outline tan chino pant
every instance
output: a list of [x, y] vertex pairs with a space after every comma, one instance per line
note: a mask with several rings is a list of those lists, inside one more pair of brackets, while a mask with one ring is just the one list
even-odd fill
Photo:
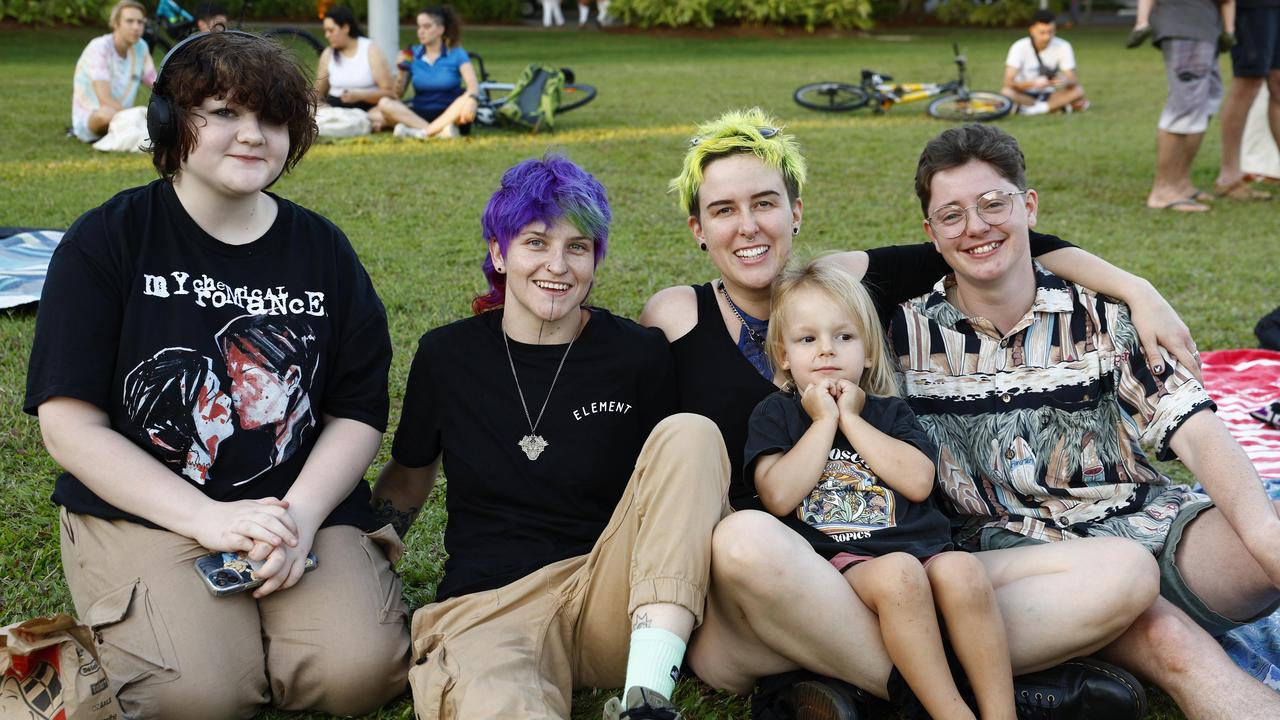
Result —
[[289, 710], [316, 710], [343, 715], [369, 713], [404, 690], [408, 659], [407, 611], [401, 598], [401, 584], [387, 557], [398, 557], [402, 546], [389, 526], [369, 535], [349, 525], [319, 530], [312, 548], [320, 563], [294, 586], [256, 601], [249, 592], [215, 598], [193, 568], [195, 559], [210, 552], [188, 537], [123, 521], [113, 521], [62, 511], [61, 548], [65, 575], [81, 621], [92, 628], [103, 664], [127, 718], [225, 719], [252, 716], [266, 703]]
[[660, 422], [645, 443], [628, 484], [608, 524], [590, 554], [557, 562], [501, 588], [452, 598], [416, 610], [412, 624], [413, 662], [409, 674], [417, 717], [427, 720], [518, 718], [522, 720], [569, 717], [573, 687], [616, 687], [624, 683], [632, 612], [641, 605], [667, 602], [687, 608], [700, 624], [708, 585], [712, 529], [726, 510], [729, 463], [718, 428], [702, 415], [680, 414]]

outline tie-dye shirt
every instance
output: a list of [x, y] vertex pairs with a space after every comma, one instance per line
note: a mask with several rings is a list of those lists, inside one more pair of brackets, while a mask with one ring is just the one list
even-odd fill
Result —
[[72, 128], [76, 136], [87, 143], [99, 137], [90, 131], [88, 125], [89, 117], [101, 104], [92, 84], [96, 81], [109, 81], [111, 95], [126, 109], [134, 104], [141, 83], [153, 85], [157, 73], [146, 42], [141, 39], [128, 50], [124, 58], [116, 52], [112, 33], [95, 38], [87, 45], [76, 64], [73, 83], [72, 114]]
[[968, 318], [945, 298], [954, 277], [944, 278], [927, 294], [899, 306], [891, 324], [890, 341], [904, 379], [908, 403], [940, 450], [937, 483], [947, 500], [948, 510], [963, 520], [956, 540], [971, 545], [982, 528], [1003, 528], [1031, 538], [1050, 541], [1096, 535], [1128, 536], [1158, 553], [1174, 517], [1186, 503], [1205, 500], [1204, 496], [1173, 484], [1151, 465], [1141, 447], [1152, 448], [1161, 461], [1174, 458], [1168, 443], [1181, 424], [1194, 413], [1215, 406], [1189, 371], [1166, 359], [1167, 372], [1157, 377], [1148, 368], [1126, 306], [1056, 277], [1036, 264], [1036, 296], [1030, 311], [1004, 335], [984, 318]]

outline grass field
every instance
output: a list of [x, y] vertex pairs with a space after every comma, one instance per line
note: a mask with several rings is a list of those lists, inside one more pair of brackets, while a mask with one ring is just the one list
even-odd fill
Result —
[[[475, 28], [464, 33], [464, 47], [482, 53], [496, 78], [512, 78], [531, 60], [569, 66], [601, 92], [594, 104], [561, 117], [556, 133], [533, 136], [481, 129], [468, 141], [418, 143], [383, 137], [321, 143], [274, 191], [328, 216], [347, 232], [372, 276], [389, 312], [395, 355], [391, 376], [393, 429], [413, 348], [422, 331], [466, 315], [470, 298], [481, 288], [479, 213], [505, 167], [550, 149], [567, 154], [597, 175], [608, 189], [615, 217], [609, 257], [599, 272], [593, 302], [634, 317], [652, 292], [670, 284], [700, 282], [712, 277], [665, 185], [677, 168], [693, 123], [732, 107], [759, 105], [778, 115], [804, 146], [811, 165], [800, 251], [862, 248], [921, 240], [919, 209], [912, 188], [915, 160], [924, 142], [947, 126], [924, 116], [923, 105], [899, 107], [885, 115], [824, 116], [795, 106], [790, 93], [800, 83], [828, 79], [855, 81], [859, 68], [871, 67], [904, 80], [944, 80], [952, 75], [950, 42], [964, 43], [977, 89], [997, 89], [1007, 47], [1021, 31], [955, 30], [894, 31], [893, 35], [858, 37], [823, 33], [715, 38], [709, 35], [586, 33]], [[1041, 195], [1040, 229], [1056, 233], [1153, 281], [1182, 313], [1203, 349], [1253, 347], [1252, 323], [1275, 305], [1276, 204], [1219, 201], [1212, 212], [1196, 216], [1147, 210], [1143, 203], [1154, 165], [1154, 129], [1164, 97], [1164, 75], [1158, 52], [1122, 49], [1123, 31], [1083, 30], [1067, 33], [1082, 64], [1081, 77], [1095, 108], [1080, 115], [1005, 119], [1000, 126], [1019, 137], [1028, 158], [1029, 180]], [[86, 30], [3, 30], [0, 36], [5, 101], [0, 112], [0, 225], [64, 226], [121, 190], [154, 178], [148, 156], [104, 155], [65, 137], [72, 67], [83, 44], [96, 33]], [[20, 413], [35, 313], [24, 310], [0, 316], [0, 593], [0, 624], [72, 607], [59, 566], [54, 506], [47, 500], [56, 469], [43, 448], [35, 420]], [[401, 567], [410, 607], [430, 601], [442, 566], [443, 484], [408, 540], [409, 552]], [[679, 693], [694, 718], [745, 717], [744, 705], [687, 681]], [[1193, 170], [1200, 187], [1212, 184], [1220, 146], [1214, 124]], [[597, 717], [605, 692], [580, 694], [574, 717]], [[376, 717], [413, 717], [406, 699]], [[1180, 718], [1161, 696], [1151, 718]]]

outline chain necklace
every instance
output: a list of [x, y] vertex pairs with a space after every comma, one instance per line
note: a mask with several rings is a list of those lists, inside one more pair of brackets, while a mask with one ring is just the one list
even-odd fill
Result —
[[763, 350], [766, 346], [765, 340], [759, 336], [757, 332], [747, 323], [739, 309], [733, 301], [726, 288], [723, 279], [719, 283], [719, 290], [724, 297], [734, 316], [738, 319], [742, 326], [746, 331], [750, 340]]
[[546, 397], [536, 420], [531, 416], [521, 387], [510, 350], [508, 336], [502, 329], [504, 344], [519, 397], [531, 432], [523, 437], [517, 444], [531, 461], [535, 461], [550, 444], [535, 431], [545, 412], [555, 385], [578, 333], [571, 339], [554, 375]]

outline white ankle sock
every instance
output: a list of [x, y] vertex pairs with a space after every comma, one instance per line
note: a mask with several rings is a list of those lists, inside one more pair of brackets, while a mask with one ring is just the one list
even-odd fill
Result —
[[579, 12], [579, 25], [582, 25], [586, 23], [588, 18], [589, 12], [589, 6], [579, 4], [578, 8]]
[[650, 689], [669, 699], [674, 689], [679, 670], [687, 644], [673, 633], [661, 628], [643, 628], [634, 631], [631, 635], [623, 698], [630, 688], [638, 686]]

